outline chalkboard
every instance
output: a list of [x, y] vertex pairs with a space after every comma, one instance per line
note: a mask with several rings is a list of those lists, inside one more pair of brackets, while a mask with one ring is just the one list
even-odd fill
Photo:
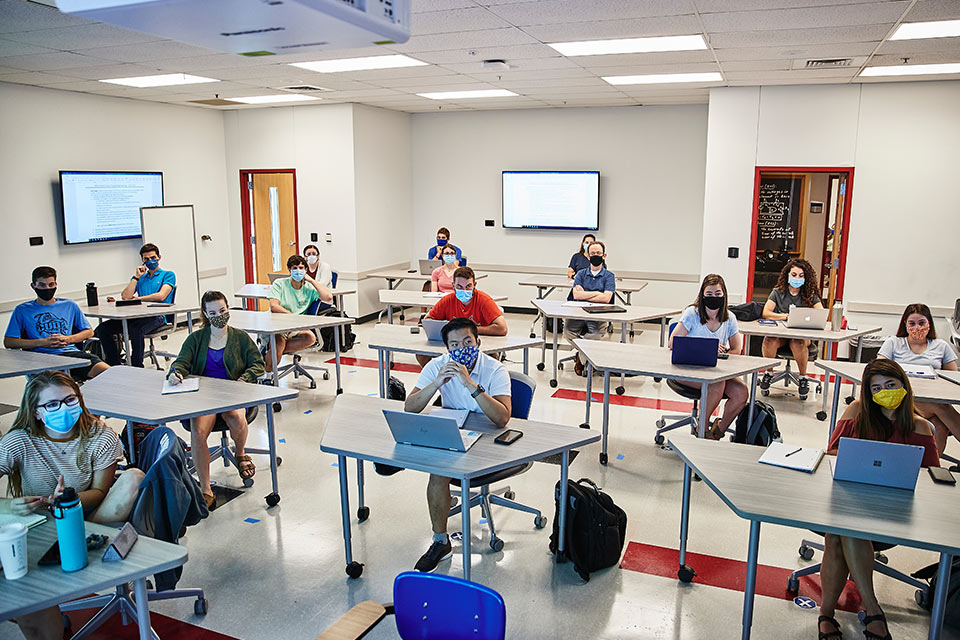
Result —
[[783, 250], [785, 240], [787, 252], [797, 252], [800, 226], [803, 177], [761, 177], [759, 190], [757, 224], [757, 240], [756, 247], [757, 251], [776, 250]]

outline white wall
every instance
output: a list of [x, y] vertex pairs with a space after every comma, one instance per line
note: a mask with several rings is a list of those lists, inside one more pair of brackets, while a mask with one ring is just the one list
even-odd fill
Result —
[[[222, 115], [206, 110], [0, 83], [0, 192], [4, 193], [3, 250], [0, 254], [0, 303], [10, 303], [33, 297], [29, 288], [30, 272], [36, 266], [45, 264], [57, 268], [59, 290], [65, 293], [82, 291], [86, 282], [95, 280], [102, 290], [126, 282], [139, 262], [140, 240], [115, 241], [86, 245], [62, 246], [60, 239], [58, 170], [158, 170], [164, 173], [164, 192], [166, 204], [194, 204], [198, 234], [209, 233], [216, 241], [197, 248], [200, 272], [230, 268], [230, 248], [222, 232], [227, 226]], [[229, 288], [230, 274], [201, 280], [201, 288]], [[29, 247], [28, 236], [44, 236], [43, 246]]]
[[[579, 245], [582, 232], [505, 230], [501, 226], [501, 170], [600, 170], [601, 178], [600, 240], [606, 241], [610, 267], [615, 272], [644, 272], [692, 274], [699, 273], [707, 114], [703, 105], [686, 106], [456, 112], [413, 115], [412, 146], [414, 231], [409, 250], [413, 257], [425, 256], [439, 226], [449, 227], [453, 242], [462, 248], [472, 265], [512, 265], [519, 274], [527, 267], [564, 269]], [[508, 306], [528, 306], [536, 290], [516, 286], [517, 275], [493, 273], [480, 287], [509, 297]], [[677, 304], [689, 302], [692, 285], [655, 282], [635, 299], [636, 303]], [[484, 227], [484, 219], [494, 219], [495, 227]]]

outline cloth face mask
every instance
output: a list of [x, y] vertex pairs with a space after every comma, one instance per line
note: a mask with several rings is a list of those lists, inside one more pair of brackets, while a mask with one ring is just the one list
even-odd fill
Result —
[[450, 352], [450, 356], [452, 360], [468, 367], [476, 360], [479, 354], [479, 346], [464, 346]]
[[907, 394], [906, 389], [902, 387], [897, 389], [885, 389], [873, 394], [872, 398], [875, 403], [885, 408], [892, 410], [898, 408]]

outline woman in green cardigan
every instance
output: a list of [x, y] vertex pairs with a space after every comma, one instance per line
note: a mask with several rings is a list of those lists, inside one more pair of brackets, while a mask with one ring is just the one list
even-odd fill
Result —
[[[220, 291], [207, 291], [201, 298], [203, 328], [188, 335], [177, 358], [171, 365], [168, 377], [171, 384], [180, 384], [186, 375], [202, 376], [256, 383], [257, 378], [264, 373], [264, 361], [254, 342], [246, 332], [228, 326], [230, 316], [227, 299]], [[210, 414], [190, 419], [191, 441], [191, 452], [208, 507], [214, 503], [214, 496], [210, 487], [209, 456], [207, 441], [215, 423], [217, 414]], [[244, 408], [220, 413], [228, 427], [235, 445], [235, 456], [239, 466], [239, 474], [242, 479], [253, 478], [256, 468], [251, 458], [244, 450], [248, 430]]]

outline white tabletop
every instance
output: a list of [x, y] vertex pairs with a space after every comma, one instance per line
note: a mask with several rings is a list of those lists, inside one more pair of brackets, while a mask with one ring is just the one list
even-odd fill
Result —
[[257, 311], [231, 310], [230, 315], [230, 326], [249, 332], [264, 335], [352, 324], [354, 319], [347, 317], [274, 313], [267, 311], [261, 312]]
[[960, 492], [957, 486], [934, 484], [925, 470], [921, 470], [915, 492], [858, 483], [833, 481], [828, 459], [823, 460], [813, 474], [757, 463], [765, 448], [749, 445], [700, 440], [687, 436], [679, 435], [670, 439], [669, 445], [717, 494], [730, 508], [742, 518], [889, 543], [960, 554], [960, 511], [956, 507]]
[[381, 409], [403, 411], [403, 402], [359, 395], [344, 394], [337, 397], [321, 438], [320, 449], [325, 452], [368, 460], [451, 477], [475, 477], [595, 442], [601, 437], [599, 433], [568, 426], [513, 418], [506, 427], [522, 431], [525, 435], [510, 446], [495, 444], [492, 434], [500, 431], [482, 414], [471, 412], [466, 424], [472, 429], [485, 434], [465, 453], [398, 444], [394, 441]]
[[809, 329], [787, 328], [781, 321], [774, 325], [761, 324], [756, 321], [737, 322], [741, 334], [793, 339], [820, 340], [834, 342], [858, 338], [862, 336], [880, 332], [882, 327], [876, 326], [866, 326], [855, 329], [843, 329], [836, 331], [826, 328], [821, 330]]
[[64, 370], [82, 367], [90, 366], [90, 362], [85, 359], [49, 354], [41, 352], [12, 349], [0, 349], [0, 378], [13, 377], [23, 375], [29, 375], [49, 370]]
[[[519, 286], [532, 286], [542, 288], [552, 287], [553, 288], [573, 288], [573, 280], [561, 275], [536, 275], [519, 282]], [[616, 290], [631, 293], [641, 291], [649, 284], [647, 281], [634, 279], [615, 278]]]
[[[448, 293], [437, 293], [409, 290], [396, 289], [390, 290], [379, 290], [379, 299], [382, 304], [405, 306], [418, 306], [431, 307], [438, 303], [443, 297], [452, 294]], [[488, 294], [495, 302], [505, 301], [508, 296]]]
[[200, 379], [199, 391], [162, 395], [161, 391], [165, 375], [165, 371], [115, 365], [85, 384], [83, 388], [84, 403], [92, 413], [150, 424], [161, 424], [194, 417], [290, 399], [298, 395], [297, 389], [277, 387], [204, 377]]
[[[409, 326], [382, 324], [377, 324], [366, 336], [366, 341], [369, 348], [374, 349], [433, 356], [442, 355], [448, 351], [442, 341], [428, 341], [422, 327], [418, 334], [411, 334]], [[530, 338], [526, 336], [506, 336], [480, 336], [480, 349], [485, 353], [493, 353], [540, 346], [543, 342], [541, 338]]]
[[[117, 562], [101, 562], [105, 548], [90, 552], [87, 567], [78, 571], [66, 573], [58, 565], [38, 566], [38, 561], [57, 539], [54, 521], [49, 517], [47, 522], [28, 531], [28, 574], [20, 579], [10, 581], [0, 576], [0, 622], [113, 587], [120, 584], [183, 565], [189, 556], [185, 547], [140, 535], [125, 560]], [[85, 522], [86, 535], [99, 534], [114, 538], [119, 530], [102, 525]]]
[[[366, 277], [379, 278], [383, 278], [389, 280], [409, 280], [430, 281], [432, 278], [432, 274], [421, 274], [418, 269], [411, 272], [406, 270], [396, 269], [394, 270], [385, 270], [368, 273]], [[475, 279], [478, 280], [487, 277], [487, 274], [475, 273]], [[440, 266], [439, 260], [436, 266]]]
[[[933, 379], [910, 377], [910, 383], [916, 401], [950, 404], [960, 404], [960, 385], [938, 377]], [[818, 360], [815, 365], [826, 371], [837, 375], [856, 384], [862, 384], [862, 376], [866, 363], [839, 361], [828, 361]]]
[[170, 305], [162, 303], [150, 302], [144, 302], [138, 305], [116, 306], [115, 303], [102, 301], [98, 306], [80, 305], [80, 309], [84, 316], [107, 319], [131, 319], [149, 317], [179, 313], [197, 313], [200, 309], [199, 304], [174, 303]]
[[675, 365], [671, 363], [672, 350], [652, 345], [646, 345], [597, 340], [575, 339], [573, 343], [577, 350], [598, 370], [607, 370], [651, 377], [658, 377], [695, 382], [717, 382], [776, 367], [780, 361], [775, 358], [765, 358], [732, 354], [726, 359], [719, 359], [716, 367], [703, 367], [684, 365]]
[[626, 313], [588, 313], [579, 306], [565, 306], [562, 300], [534, 299], [530, 301], [545, 317], [570, 318], [590, 321], [639, 322], [679, 315], [682, 310], [675, 308], [667, 308], [630, 305], [615, 305], [626, 310]]
[[[235, 297], [250, 299], [269, 299], [272, 285], [268, 284], [254, 283], [249, 283], [242, 286], [239, 290], [234, 293]], [[356, 293], [357, 289], [342, 288], [344, 289], [331, 288], [330, 290], [334, 298], [350, 294]]]

